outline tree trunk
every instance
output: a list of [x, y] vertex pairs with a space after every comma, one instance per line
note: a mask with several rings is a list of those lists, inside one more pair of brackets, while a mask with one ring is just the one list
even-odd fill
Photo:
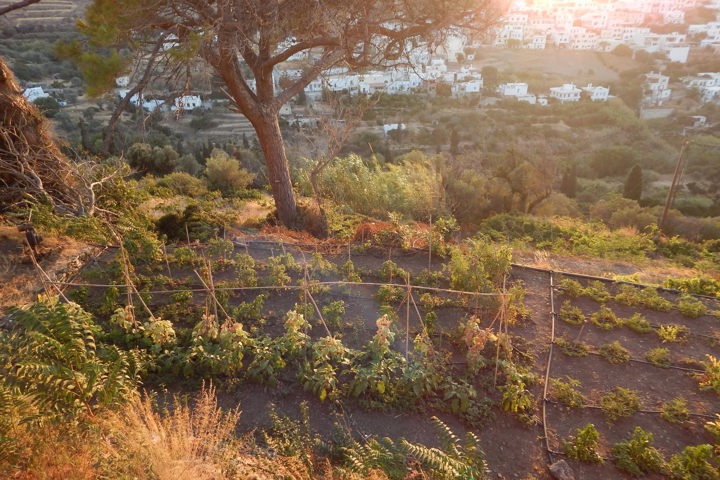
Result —
[[279, 222], [287, 227], [300, 228], [296, 202], [290, 175], [289, 164], [284, 147], [284, 143], [279, 125], [278, 113], [270, 112], [249, 119], [254, 127], [265, 158], [269, 182], [276, 205]]

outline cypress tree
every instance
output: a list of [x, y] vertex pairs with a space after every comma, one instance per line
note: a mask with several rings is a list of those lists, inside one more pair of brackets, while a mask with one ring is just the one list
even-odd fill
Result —
[[571, 198], [575, 198], [577, 191], [577, 181], [576, 168], [575, 164], [571, 164], [570, 166], [566, 168], [563, 174], [561, 182], [560, 191], [568, 197]]
[[629, 199], [639, 201], [642, 195], [643, 181], [643, 176], [641, 167], [637, 164], [635, 164], [629, 173], [624, 186], [623, 197]]

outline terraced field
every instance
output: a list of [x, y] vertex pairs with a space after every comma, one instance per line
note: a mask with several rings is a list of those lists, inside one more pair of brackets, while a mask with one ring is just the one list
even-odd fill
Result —
[[[81, 16], [89, 2], [86, 0], [43, 0], [41, 1], [10, 13], [5, 16], [5, 19], [14, 25], [20, 27], [34, 25], [51, 25], [59, 23], [63, 23]], [[15, 2], [15, 0], [0, 0], [0, 8], [7, 6]]]

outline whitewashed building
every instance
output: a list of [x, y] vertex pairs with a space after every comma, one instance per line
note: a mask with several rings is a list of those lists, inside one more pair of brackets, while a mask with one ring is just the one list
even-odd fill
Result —
[[585, 94], [590, 100], [594, 102], [601, 101], [607, 101], [609, 97], [609, 87], [599, 86], [595, 86], [591, 84], [586, 85], [588, 86], [581, 88]]
[[33, 102], [41, 98], [46, 98], [51, 96], [44, 91], [40, 85], [36, 87], [31, 87], [27, 88], [23, 91], [23, 95], [29, 102]]
[[569, 84], [564, 84], [558, 87], [551, 87], [549, 96], [563, 103], [570, 102], [575, 102], [579, 101], [581, 96], [582, 90], [573, 84], [571, 83]]
[[497, 88], [497, 92], [504, 96], [512, 96], [517, 97], [524, 96], [528, 94], [528, 84], [520, 82], [516, 82], [512, 83], [506, 83], [500, 84]]
[[643, 101], [646, 105], [653, 106], [660, 106], [671, 97], [671, 90], [669, 87], [669, 77], [657, 72], [652, 72], [645, 75], [645, 81], [643, 84], [644, 97]]

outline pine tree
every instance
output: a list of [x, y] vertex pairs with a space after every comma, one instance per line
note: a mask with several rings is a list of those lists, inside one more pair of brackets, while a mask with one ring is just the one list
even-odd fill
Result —
[[642, 195], [643, 181], [643, 176], [641, 167], [637, 164], [635, 164], [628, 175], [624, 186], [623, 197], [629, 199], [639, 201]]

